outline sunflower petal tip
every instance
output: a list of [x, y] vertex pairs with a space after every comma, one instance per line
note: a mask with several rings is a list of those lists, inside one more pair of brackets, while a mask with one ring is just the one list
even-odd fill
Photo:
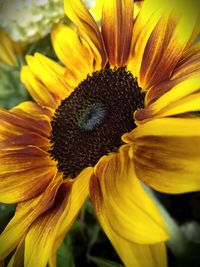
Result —
[[27, 62], [31, 61], [33, 58], [33, 56], [31, 55], [26, 55], [25, 58]]

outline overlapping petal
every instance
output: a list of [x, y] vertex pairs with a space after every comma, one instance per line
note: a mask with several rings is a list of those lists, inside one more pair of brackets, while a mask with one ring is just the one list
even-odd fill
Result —
[[55, 109], [59, 102], [59, 101], [54, 94], [51, 94], [41, 81], [37, 80], [36, 78], [28, 66], [24, 66], [21, 71], [21, 79], [30, 94], [35, 101], [39, 104], [43, 106], [47, 106]]
[[20, 247], [20, 243], [18, 246], [19, 241], [24, 239], [26, 233], [29, 227], [34, 221], [37, 218], [47, 210], [53, 205], [57, 190], [62, 182], [62, 176], [57, 175], [48, 186], [41, 195], [36, 198], [18, 204], [15, 214], [3, 232], [0, 237], [0, 259], [5, 258], [16, 246]]
[[135, 20], [140, 11], [142, 7], [143, 3], [143, 1], [134, 1], [134, 18]]
[[100, 221], [101, 225], [112, 244], [115, 249], [120, 257], [125, 266], [130, 267], [134, 266], [135, 267], [167, 267], [166, 250], [164, 243], [160, 243], [156, 244], [148, 245], [137, 244], [129, 241], [129, 240], [123, 238], [114, 231], [113, 230], [108, 220], [108, 216], [107, 216], [102, 213], [97, 213], [98, 217], [99, 222]]
[[18, 135], [31, 132], [36, 133], [44, 137], [48, 137], [51, 129], [49, 117], [45, 114], [35, 114], [31, 114], [21, 109], [17, 109], [17, 108], [12, 111], [7, 111], [3, 109], [0, 109], [0, 139], [14, 134]]
[[179, 115], [189, 113], [196, 112], [200, 111], [200, 91], [197, 93], [193, 94], [175, 102], [160, 110], [156, 110], [156, 108], [153, 112], [154, 114], [154, 118], [157, 117], [165, 117]]
[[[170, 81], [165, 83], [164, 85], [160, 84], [160, 90], [167, 90], [167, 92], [161, 96], [155, 101], [151, 105], [151, 103], [144, 108], [136, 112], [135, 115], [136, 120], [140, 121], [151, 118], [155, 116], [163, 117], [166, 116], [175, 115], [183, 113], [196, 111], [200, 110], [200, 76], [200, 72], [195, 73], [195, 74], [182, 79], [180, 77], [180, 82], [176, 82]], [[148, 94], [146, 98], [150, 99]], [[149, 92], [151, 95], [151, 90]], [[159, 90], [156, 91], [159, 93]], [[155, 91], [154, 94], [155, 97]]]
[[51, 34], [53, 47], [58, 56], [61, 61], [66, 67], [68, 72], [72, 73], [72, 78], [71, 76], [72, 81], [70, 81], [68, 76], [68, 83], [73, 85], [73, 79], [75, 84], [74, 88], [90, 74], [94, 71], [94, 60], [95, 62], [94, 56], [86, 40], [82, 36], [82, 39], [78, 34], [76, 30], [71, 27], [67, 26], [63, 24], [57, 24], [54, 28]]
[[102, 25], [102, 33], [105, 45], [108, 55], [109, 63], [113, 66], [121, 66], [126, 64], [129, 56], [130, 49], [132, 37], [133, 19], [133, 0], [111, 0], [104, 2], [103, 10]]
[[[62, 241], [64, 236], [71, 226], [75, 219], [88, 194], [88, 186], [90, 177], [92, 173], [93, 169], [89, 167], [82, 171], [78, 177], [74, 180], [67, 180], [61, 184], [57, 192], [52, 208], [43, 215], [38, 218], [31, 227], [26, 237], [25, 242], [25, 266], [30, 267], [34, 266], [41, 267], [45, 267], [52, 253], [55, 253], [55, 244], [56, 246], [56, 251]], [[33, 247], [33, 243], [37, 243], [37, 247]], [[60, 242], [56, 242], [57, 239]]]
[[17, 248], [15, 252], [9, 262], [7, 267], [20, 267], [24, 265], [24, 239], [22, 239], [17, 247]]
[[89, 181], [93, 173], [93, 168], [89, 167], [88, 167], [80, 173], [80, 174], [76, 179], [73, 184], [69, 201], [69, 205], [67, 208], [66, 214], [64, 216], [62, 223], [59, 228], [56, 239], [53, 244], [52, 249], [51, 256], [49, 260], [49, 265], [52, 267], [56, 266], [56, 253], [64, 238], [69, 230], [75, 219], [79, 211], [87, 197], [89, 193]]
[[185, 50], [180, 60], [176, 66], [169, 80], [164, 81], [161, 83], [157, 85], [152, 86], [148, 92], [147, 91], [146, 101], [146, 105], [148, 105], [156, 100], [175, 86], [183, 82], [191, 77], [198, 76], [200, 76], [200, 47], [199, 43], [198, 43], [193, 46]]
[[0, 182], [0, 201], [6, 203], [15, 203], [19, 201], [23, 201], [39, 195], [48, 185], [53, 178], [57, 170], [55, 162], [51, 159], [49, 154], [46, 152], [50, 146], [50, 143], [48, 137], [50, 133], [50, 115], [48, 110], [33, 103], [24, 103], [10, 111], [0, 110], [0, 171], [1, 175]]
[[[54, 202], [54, 204], [50, 210], [50, 211], [39, 217], [30, 228], [27, 235], [25, 239], [25, 266], [31, 266], [46, 267], [51, 251], [52, 244], [56, 238], [56, 234], [58, 229], [58, 223], [61, 219], [67, 206], [68, 200], [70, 193], [72, 182], [66, 182], [61, 184], [57, 192]], [[33, 244], [37, 243], [37, 248], [36, 246], [34, 250]]]
[[150, 88], [152, 85], [156, 85], [164, 80], [169, 79], [176, 65], [181, 58], [184, 51], [188, 46], [198, 35], [198, 31], [194, 31], [194, 29], [198, 23], [199, 19], [199, 10], [197, 4], [198, 4], [195, 0], [190, 3], [184, 0], [180, 4], [179, 2], [165, 1], [159, 2], [154, 0], [144, 1], [144, 4], [134, 26], [134, 31], [129, 67], [133, 74], [138, 77], [141, 87], [146, 90]]
[[[46, 115], [47, 121], [52, 121], [51, 120], [54, 113], [54, 110], [46, 106], [42, 106], [35, 103], [35, 102], [30, 101], [26, 101], [24, 102], [23, 102], [14, 107], [10, 110], [16, 114], [17, 114], [22, 110], [27, 113], [36, 116], [38, 116], [38, 118], [41, 118], [41, 115]], [[49, 120], [48, 119], [49, 117]]]
[[53, 114], [51, 109], [46, 108], [38, 105], [32, 102], [27, 101], [18, 105], [9, 112], [5, 110], [0, 110], [0, 149], [5, 151], [10, 150], [14, 151], [15, 149], [19, 149], [29, 145], [41, 148], [46, 151], [50, 148], [50, 143], [48, 137], [50, 130], [50, 120]]
[[14, 203], [26, 200], [36, 196], [40, 194], [47, 187], [49, 183], [53, 178], [56, 172], [56, 166], [47, 153], [40, 149], [36, 147], [32, 146], [28, 146], [20, 149], [1, 151], [0, 160], [0, 171], [1, 175], [0, 182], [0, 202], [7, 203]]
[[21, 79], [29, 91], [32, 96], [39, 104], [54, 108], [55, 109], [60, 102], [60, 100], [66, 98], [71, 92], [71, 88], [65, 79], [64, 74], [66, 70], [65, 68], [61, 66], [57, 63], [50, 59], [36, 52], [35, 56], [27, 56], [26, 58], [29, 66], [23, 66], [21, 74]]
[[198, 41], [198, 43], [186, 50], [183, 54], [181, 59], [174, 69], [173, 74], [171, 78], [171, 80], [173, 80], [184, 77], [187, 77], [187, 75], [192, 75], [197, 72], [200, 72], [200, 44]]
[[66, 14], [71, 20], [73, 22], [77, 25], [78, 29], [83, 37], [86, 39], [92, 49], [95, 56], [96, 60], [95, 64], [99, 66], [104, 67], [107, 61], [107, 56], [102, 37], [97, 24], [96, 23], [94, 19], [87, 9], [80, 0], [65, 0], [64, 2], [64, 6]]
[[[29, 146], [30, 145], [44, 149], [46, 152], [50, 147], [50, 143], [48, 138], [43, 137], [36, 133], [33, 133], [29, 132], [31, 133], [26, 133], [19, 135], [10, 134], [10, 136], [7, 135], [5, 139], [5, 136], [3, 141], [2, 139], [0, 142], [0, 150], [13, 150], [17, 149], [21, 147]], [[8, 133], [9, 135], [9, 132]]]
[[[144, 191], [135, 174], [133, 163], [128, 157], [128, 146], [120, 147], [120, 153], [103, 157], [95, 168], [95, 175], [91, 178], [90, 187], [90, 196], [98, 217], [103, 228], [122, 260], [126, 266], [144, 266], [144, 262], [149, 266], [157, 266], [156, 261], [162, 262], [161, 266], [165, 266], [166, 262], [165, 252], [163, 249], [163, 245], [160, 245], [159, 253], [156, 253], [155, 258], [152, 257], [151, 252], [154, 246], [148, 245], [165, 241], [168, 237], [164, 223], [151, 199]], [[146, 254], [146, 258], [142, 257]]]
[[132, 143], [132, 151], [130, 154], [134, 162], [137, 176], [150, 186], [159, 191], [169, 193], [182, 193], [196, 191], [200, 190], [200, 181], [199, 177], [200, 169], [200, 121], [198, 117], [194, 118], [164, 118], [152, 120], [140, 125], [132, 132], [123, 136], [123, 140], [128, 143]]
[[[95, 175], [99, 182], [100, 187], [102, 191], [102, 199], [97, 202], [99, 207], [96, 212], [101, 212], [100, 201], [106, 212], [109, 217], [108, 219], [114, 231], [115, 231], [124, 238], [137, 243], [154, 243], [166, 240], [167, 236], [165, 227], [158, 211], [151, 200], [144, 191], [138, 181], [135, 174], [133, 162], [129, 159], [128, 154], [129, 146], [122, 146], [119, 151], [119, 153], [103, 157], [95, 168]], [[90, 187], [93, 201], [94, 202], [95, 188]], [[148, 223], [149, 228], [145, 227]]]

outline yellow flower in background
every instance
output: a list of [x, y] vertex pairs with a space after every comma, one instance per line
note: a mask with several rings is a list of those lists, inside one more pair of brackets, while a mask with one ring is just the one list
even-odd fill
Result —
[[101, 225], [125, 266], [144, 267], [162, 267], [167, 265], [164, 241], [168, 239], [164, 223], [156, 207], [139, 182], [139, 178], [153, 188], [162, 192], [173, 193], [191, 192], [200, 189], [200, 119], [191, 112], [199, 110], [200, 96], [200, 45], [194, 42], [199, 33], [199, 10], [195, 2], [181, 1], [181, 4], [167, 1], [146, 0], [134, 22], [132, 0], [118, 0], [104, 1], [101, 32], [93, 18], [83, 4], [78, 0], [65, 0], [65, 11], [67, 15], [76, 26], [57, 25], [52, 32], [52, 44], [63, 66], [38, 53], [33, 56], [27, 56], [28, 65], [23, 68], [21, 77], [29, 92], [37, 103], [25, 102], [9, 111], [0, 109], [0, 202], [5, 203], [18, 203], [16, 213], [0, 236], [0, 261], [15, 249], [9, 266], [16, 266], [35, 267], [56, 266], [56, 252], [74, 221], [85, 200], [89, 196]]
[[20, 43], [13, 41], [8, 35], [8, 34], [1, 29], [0, 30], [0, 63], [5, 63], [9, 65], [16, 65], [17, 63], [17, 56], [21, 56], [23, 53], [23, 45]]

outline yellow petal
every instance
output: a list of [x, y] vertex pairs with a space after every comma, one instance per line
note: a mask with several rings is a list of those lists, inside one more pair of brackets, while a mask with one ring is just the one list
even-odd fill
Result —
[[18, 245], [16, 250], [9, 262], [7, 266], [8, 267], [20, 267], [24, 265], [24, 259], [23, 261], [24, 255], [24, 240], [23, 238], [20, 242], [20, 244]]
[[157, 117], [164, 117], [177, 115], [186, 113], [191, 112], [200, 111], [200, 93], [195, 93], [197, 94], [193, 94], [167, 106], [167, 107], [157, 112], [152, 112], [157, 115], [155, 116], [154, 114], [154, 118]]
[[132, 37], [133, 19], [133, 0], [111, 0], [109, 1], [104, 1], [103, 9], [102, 26], [102, 33], [105, 45], [108, 55], [109, 63], [113, 66], [118, 66], [125, 65], [129, 56], [130, 49]]
[[26, 87], [28, 91], [34, 100], [39, 104], [43, 106], [52, 107], [50, 108], [56, 109], [59, 103], [59, 101], [54, 94], [50, 93], [47, 87], [40, 81], [36, 79], [36, 78], [28, 66], [23, 66], [21, 72], [21, 79], [23, 83]]
[[[135, 230], [143, 231], [140, 227], [143, 223], [147, 225], [143, 229], [148, 228], [150, 233], [152, 224], [148, 224], [152, 219], [155, 214], [152, 209], [152, 215], [148, 216], [153, 205], [151, 201], [142, 190], [138, 181], [135, 183], [135, 177], [128, 177], [124, 175], [124, 183], [127, 183], [126, 187], [133, 191], [131, 186], [136, 185], [136, 191], [141, 194], [137, 200], [137, 193], [133, 195], [129, 194], [128, 190], [124, 191], [124, 184], [121, 191], [117, 182], [112, 184], [112, 192], [119, 190], [117, 197], [115, 194], [115, 205], [111, 204], [110, 200], [111, 190], [105, 195], [102, 183], [102, 177], [100, 178], [94, 175], [91, 179], [90, 186], [90, 196], [96, 211], [97, 216], [103, 229], [120, 257], [125, 266], [132, 267], [162, 267], [166, 266], [166, 252], [164, 243], [152, 244], [139, 244], [130, 240], [134, 231], [138, 237], [141, 234]], [[144, 213], [144, 217], [149, 218], [145, 223], [140, 216], [141, 222], [137, 216], [143, 209], [145, 209]], [[101, 163], [97, 168], [101, 168], [101, 170], [104, 174], [104, 166], [99, 166], [104, 164]], [[108, 179], [112, 178], [112, 170], [106, 178]], [[143, 204], [150, 204], [150, 208], [148, 206], [141, 208]], [[121, 209], [125, 212], [129, 211], [126, 215], [122, 213]], [[130, 178], [133, 178], [133, 183], [131, 184]], [[160, 234], [159, 224], [158, 223], [157, 227]], [[118, 229], [114, 228], [117, 223], [118, 225]], [[160, 237], [161, 240], [164, 234], [162, 233]], [[135, 206], [134, 210], [129, 207]], [[117, 214], [113, 216], [114, 210]], [[145, 215], [146, 210], [149, 213]], [[144, 230], [146, 234], [148, 230]], [[117, 181], [118, 176], [115, 176]], [[113, 207], [108, 208], [109, 205]], [[115, 188], [116, 184], [118, 188]], [[119, 208], [116, 208], [117, 204]], [[125, 224], [129, 224], [126, 227]], [[140, 196], [142, 198], [141, 202]], [[155, 207], [153, 207], [154, 211]]]
[[37, 195], [44, 189], [45, 189], [49, 182], [53, 178], [56, 169], [55, 164], [56, 164], [45, 150], [47, 150], [49, 146], [48, 138], [50, 131], [49, 117], [44, 113], [42, 108], [40, 108], [35, 104], [33, 109], [39, 113], [37, 114], [30, 114], [21, 109], [17, 108], [13, 109], [11, 112], [4, 110], [0, 110], [0, 131], [1, 141], [0, 146], [1, 150], [0, 157], [0, 173], [1, 177], [0, 184], [0, 201], [7, 203], [11, 203], [28, 199]]
[[107, 217], [102, 214], [98, 216], [99, 222], [100, 220], [101, 225], [112, 244], [115, 249], [120, 257], [125, 266], [130, 267], [134, 266], [135, 267], [167, 267], [166, 249], [164, 243], [161, 243], [149, 245], [143, 245], [134, 243], [127, 240], [123, 238], [114, 231], [107, 220]]
[[11, 150], [10, 149], [14, 150], [15, 149], [22, 148], [25, 146], [31, 145], [34, 146], [41, 148], [46, 151], [50, 149], [51, 145], [48, 138], [43, 137], [36, 133], [31, 133], [33, 132], [27, 133], [25, 133], [20, 135], [16, 135], [12, 132], [10, 135], [10, 136], [2, 137], [2, 139], [0, 143], [0, 149], [7, 150], [7, 149]]
[[[70, 193], [72, 182], [64, 182], [59, 188], [54, 203], [53, 207], [46, 213], [42, 216], [35, 220], [28, 232], [25, 239], [25, 266], [38, 266], [38, 267], [47, 265], [48, 259], [51, 252], [52, 243], [53, 243], [56, 237], [56, 234], [58, 230], [60, 220], [61, 220], [64, 210], [67, 208], [68, 200]], [[33, 248], [33, 243], [35, 245]]]
[[[152, 87], [147, 91], [145, 98], [145, 106], [149, 106], [150, 105], [173, 88], [178, 85], [180, 85], [184, 82], [191, 78], [192, 79], [196, 76], [197, 78], [199, 72], [197, 71], [190, 76], [191, 75], [188, 75], [172, 80], [171, 79], [160, 83], [159, 84]], [[182, 96], [179, 97], [182, 98]], [[196, 91], [198, 90], [197, 88]], [[193, 93], [192, 91], [191, 93]], [[167, 102], [166, 104], [168, 104]]]
[[158, 2], [153, 0], [149, 1], [145, 1], [137, 17], [137, 19], [134, 24], [133, 31], [133, 35], [130, 53], [130, 56], [128, 64], [128, 69], [130, 69], [134, 76], [136, 76], [138, 79], [139, 84], [141, 85], [140, 74], [140, 69], [142, 64], [142, 60], [147, 43], [152, 33], [158, 22], [162, 16], [165, 8], [165, 5], [160, 6]]
[[3, 109], [0, 109], [0, 131], [1, 135], [4, 135], [4, 132], [7, 132], [8, 136], [12, 136], [13, 132], [19, 135], [21, 134], [33, 132], [45, 137], [49, 137], [50, 131], [51, 130], [50, 121], [49, 117], [44, 114], [41, 111], [41, 114], [30, 114], [27, 112], [20, 109], [15, 109], [10, 112]]
[[[3, 203], [15, 203], [29, 199], [38, 195], [46, 188], [49, 183], [53, 178], [55, 174], [55, 168], [45, 167], [46, 168], [41, 168], [30, 170], [23, 171], [14, 173], [13, 172], [6, 175], [1, 175], [0, 188], [0, 201]], [[44, 163], [46, 162], [41, 161]]]
[[102, 12], [103, 4], [104, 0], [96, 0], [94, 5], [89, 9], [91, 10], [89, 10], [92, 15], [97, 22], [101, 20], [102, 16]]
[[196, 191], [200, 191], [200, 178], [199, 180], [200, 166], [200, 120], [197, 116], [196, 118], [164, 118], [152, 120], [140, 125], [131, 133], [123, 136], [123, 140], [126, 142], [133, 142], [132, 153], [130, 154], [133, 159], [138, 177], [150, 186], [159, 191], [167, 193], [182, 193]]
[[182, 76], [192, 75], [196, 72], [200, 72], [200, 43], [198, 43], [196, 44], [185, 51], [180, 61], [174, 70], [171, 79], [174, 80], [180, 78], [184, 77]]
[[22, 110], [29, 114], [34, 115], [32, 114], [39, 116], [44, 115], [48, 116], [50, 121], [51, 121], [52, 118], [54, 113], [54, 110], [48, 107], [39, 105], [34, 102], [30, 101], [26, 101], [19, 104], [13, 108], [12, 107], [12, 112], [17, 113], [18, 113], [18, 110]]
[[[39, 267], [45, 267], [51, 256], [55, 251], [55, 244], [57, 249], [64, 237], [74, 221], [88, 194], [88, 190], [89, 180], [92, 173], [93, 169], [89, 167], [81, 172], [79, 176], [74, 180], [67, 180], [59, 187], [54, 203], [53, 207], [45, 214], [36, 220], [30, 229], [26, 237], [25, 242], [25, 266], [28, 267], [36, 266]], [[33, 243], [35, 245], [33, 248]], [[59, 243], [56, 241], [59, 240]]]
[[107, 59], [107, 56], [105, 50], [104, 45], [101, 34], [99, 30], [98, 26], [93, 18], [89, 12], [80, 0], [65, 0], [64, 3], [64, 8], [67, 16], [77, 25], [78, 29], [83, 37], [86, 38], [87, 36], [87, 41], [90, 40], [90, 46], [92, 46], [93, 52], [96, 54], [97, 58], [101, 57], [101, 66], [104, 67], [106, 63]]
[[0, 46], [0, 61], [10, 65], [16, 65], [17, 61], [17, 56], [22, 54], [22, 45], [19, 43], [13, 41], [8, 35], [8, 34], [1, 29], [0, 30], [0, 41], [1, 39]]
[[132, 47], [132, 62], [130, 66], [132, 69], [133, 74], [139, 78], [139, 83], [142, 88], [146, 90], [155, 85], [169, 78], [179, 60], [181, 59], [182, 54], [193, 36], [195, 27], [198, 20], [198, 7], [196, 5], [195, 0], [189, 3], [185, 0], [181, 1], [181, 3], [164, 0], [165, 1], [160, 2], [153, 0], [144, 1], [144, 4], [134, 26], [134, 33]]
[[[151, 120], [139, 125], [139, 126], [129, 133], [127, 133], [122, 136], [122, 140], [127, 143], [131, 142], [135, 142], [139, 140], [140, 140], [140, 138], [152, 136], [157, 137], [185, 137], [183, 138], [190, 137], [199, 137], [200, 133], [197, 129], [200, 129], [200, 121], [199, 117], [195, 117], [197, 118], [158, 118]], [[196, 128], [197, 131], [195, 131]]]
[[[83, 41], [81, 41], [80, 37], [76, 31], [70, 27], [63, 24], [57, 24], [54, 28], [51, 34], [53, 46], [55, 51], [62, 62], [72, 73], [72, 70], [77, 78], [77, 85], [83, 80], [90, 74], [94, 71], [93, 64], [94, 60], [94, 56], [89, 46], [84, 45]], [[86, 40], [85, 43], [86, 45]]]
[[192, 76], [197, 75], [195, 76], [200, 76], [200, 44], [198, 43], [193, 46], [185, 50], [180, 60], [173, 71], [172, 75], [170, 79], [156, 85], [151, 88], [150, 89], [147, 93], [145, 101], [146, 101], [146, 104], [150, 104], [156, 100], [165, 93], [172, 89], [175, 85], [179, 84], [185, 80], [186, 80]]
[[[28, 67], [30, 68], [30, 72], [29, 76], [31, 76], [31, 72], [33, 77], [29, 77], [29, 79], [26, 78], [27, 71], [23, 74], [22, 72], [21, 78], [24, 83], [30, 85], [28, 88], [32, 86], [35, 90], [37, 94], [42, 94], [43, 92], [43, 88], [46, 88], [46, 91], [54, 97], [58, 98], [60, 100], [67, 97], [71, 92], [71, 88], [70, 88], [65, 80], [64, 75], [66, 69], [57, 63], [50, 59], [38, 53], [37, 53], [33, 56], [26, 56], [26, 59], [28, 63]], [[39, 88], [42, 84], [42, 88]], [[31, 81], [28, 80], [31, 78]], [[42, 92], [39, 92], [39, 90], [42, 91]], [[35, 79], [35, 84], [34, 82]]]
[[50, 159], [49, 155], [48, 155], [38, 148], [29, 146], [30, 147], [24, 148], [11, 150], [7, 150], [1, 151], [0, 162], [0, 173], [1, 177], [0, 182], [0, 202], [9, 203], [15, 203], [19, 201], [23, 201], [29, 199], [38, 195], [42, 192], [53, 178], [55, 174], [56, 170], [55, 162]]
[[[137, 120], [141, 120], [148, 119], [158, 114], [166, 114], [166, 116], [171, 115], [180, 114], [186, 112], [195, 111], [200, 109], [200, 104], [198, 109], [199, 93], [194, 94], [200, 90], [200, 75], [196, 73], [195, 75], [189, 76], [185, 79], [179, 83], [175, 84], [171, 89], [161, 96], [156, 101], [149, 105], [147, 107], [136, 112], [135, 117]], [[161, 89], [162, 91], [162, 86]]]
[[53, 263], [53, 261], [55, 261], [57, 249], [58, 249], [74, 221], [75, 220], [78, 213], [89, 193], [89, 182], [90, 178], [93, 173], [93, 168], [89, 167], [88, 167], [80, 173], [80, 175], [76, 178], [72, 188], [70, 197], [69, 202], [69, 206], [66, 215], [64, 216], [62, 224], [61, 224], [54, 244], [53, 244], [51, 256], [50, 260], [51, 266]]
[[134, 18], [135, 20], [140, 11], [142, 7], [143, 3], [143, 1], [134, 1], [134, 13], [133, 11], [134, 15]]
[[62, 177], [58, 174], [57, 177], [53, 180], [42, 194], [36, 198], [30, 200], [25, 202], [23, 202], [17, 205], [17, 208], [14, 216], [8, 224], [3, 232], [0, 237], [0, 260], [5, 258], [20, 242], [20, 241], [24, 236], [32, 223], [36, 219], [47, 210], [52, 207], [58, 188], [62, 182]]
[[[34, 113], [30, 113], [29, 110], [30, 109], [25, 109], [25, 107], [22, 102], [22, 104], [18, 106], [17, 106], [11, 110], [13, 117], [18, 118], [18, 120], [16, 119], [17, 122], [21, 122], [19, 124], [19, 126], [23, 126], [25, 130], [26, 129], [30, 132], [30, 129], [27, 129], [29, 125], [29, 127], [33, 127], [33, 131], [38, 133], [42, 136], [49, 137], [51, 130], [51, 116], [50, 118], [48, 114], [46, 114], [46, 109], [45, 107], [43, 108], [36, 104], [34, 109], [35, 111]], [[22, 125], [20, 124], [23, 120], [26, 124]], [[11, 122], [14, 124], [15, 124], [15, 122]]]
[[52, 248], [52, 252], [50, 256], [49, 263], [50, 267], [52, 267], [56, 266], [56, 253], [62, 242], [66, 234], [69, 230], [75, 219], [87, 196], [88, 196], [89, 186], [89, 182], [90, 178], [93, 173], [93, 168], [89, 167], [80, 173], [80, 174], [76, 179], [74, 183], [72, 188], [70, 197], [68, 210], [66, 215], [62, 223], [60, 226], [57, 236]]
[[90, 192], [93, 203], [96, 207], [97, 213], [102, 213], [109, 217], [107, 219], [114, 231], [123, 238], [135, 243], [146, 244], [151, 244], [163, 241], [167, 239], [166, 229], [163, 221], [157, 209], [152, 201], [144, 191], [135, 175], [133, 163], [128, 156], [128, 151], [129, 147], [125, 146], [120, 148], [119, 153], [103, 157], [95, 168], [96, 182], [101, 189], [102, 199], [96, 199], [96, 187], [92, 184], [90, 184]]

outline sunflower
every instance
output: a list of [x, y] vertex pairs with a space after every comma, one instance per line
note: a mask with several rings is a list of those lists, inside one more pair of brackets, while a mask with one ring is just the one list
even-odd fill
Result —
[[24, 102], [9, 111], [0, 109], [0, 175], [0, 202], [5, 203], [17, 203], [16, 213], [0, 236], [0, 259], [2, 260], [14, 250], [9, 266], [18, 266], [35, 267], [56, 266], [56, 252], [74, 221], [85, 200], [89, 196], [100, 224], [120, 257], [125, 266], [144, 267], [167, 266], [165, 242], [168, 238], [166, 227], [156, 207], [143, 188], [139, 179], [156, 190], [168, 193], [180, 193], [200, 190], [200, 119], [194, 114], [200, 107], [200, 44], [195, 42], [199, 32], [199, 11], [197, 2], [181, 1], [181, 5], [166, 1], [145, 0], [135, 20], [133, 13], [134, 4], [132, 0], [112, 0], [104, 1], [101, 30], [80, 0], [65, 0], [65, 12], [74, 24], [70, 27], [65, 25], [57, 25], [52, 32], [52, 43], [62, 65], [40, 54], [27, 57], [28, 65], [23, 67], [21, 79], [36, 102]]

